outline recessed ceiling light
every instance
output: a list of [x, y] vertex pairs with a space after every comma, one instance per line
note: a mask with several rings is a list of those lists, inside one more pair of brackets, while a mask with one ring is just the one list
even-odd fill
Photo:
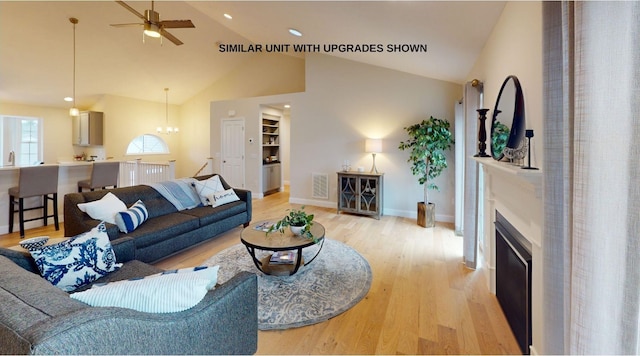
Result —
[[284, 107], [284, 108], [288, 108], [287, 109], [291, 107], [289, 104], [285, 104]]
[[72, 102], [73, 100], [73, 98], [71, 97], [65, 97], [64, 100], [66, 102]]
[[232, 18], [233, 17], [229, 14], [225, 13], [223, 16], [228, 19], [231, 20]]
[[299, 31], [293, 28], [289, 28], [288, 30], [290, 34], [295, 35], [293, 36], [301, 37], [302, 35], [303, 34]]

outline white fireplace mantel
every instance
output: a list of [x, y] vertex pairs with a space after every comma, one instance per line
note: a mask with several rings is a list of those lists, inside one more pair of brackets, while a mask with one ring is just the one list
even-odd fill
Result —
[[492, 158], [486, 158], [470, 157], [480, 165], [481, 169], [478, 203], [478, 208], [482, 217], [478, 227], [479, 245], [482, 251], [483, 267], [491, 292], [495, 293], [496, 288], [495, 251], [495, 211], [499, 211], [532, 245], [532, 333], [533, 344], [531, 348], [531, 353], [536, 355], [536, 345], [542, 345], [543, 316], [542, 248], [543, 206], [542, 202], [543, 176], [541, 170], [527, 170], [509, 163], [496, 161]]
[[473, 159], [483, 165], [486, 169], [491, 171], [494, 173], [501, 173], [513, 176], [514, 181], [523, 186], [523, 188], [528, 189], [533, 188], [537, 199], [541, 199], [542, 193], [542, 174], [541, 170], [522, 169], [522, 167], [490, 158], [485, 158], [473, 157]]

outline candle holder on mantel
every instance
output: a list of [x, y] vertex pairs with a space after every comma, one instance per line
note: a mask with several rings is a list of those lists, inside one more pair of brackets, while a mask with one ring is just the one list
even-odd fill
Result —
[[486, 118], [486, 114], [490, 109], [477, 109], [476, 111], [479, 113], [480, 127], [479, 126], [478, 139], [479, 143], [478, 144], [479, 152], [473, 157], [491, 157], [486, 152], [486, 141], [487, 137], [485, 124]]
[[534, 170], [538, 170], [538, 168], [534, 167], [531, 166], [531, 146], [530, 141], [533, 136], [534, 138], [534, 130], [530, 129], [526, 129], [528, 130], [525, 130], [525, 137], [527, 138], [528, 146], [528, 162], [527, 166], [520, 167], [523, 169]]

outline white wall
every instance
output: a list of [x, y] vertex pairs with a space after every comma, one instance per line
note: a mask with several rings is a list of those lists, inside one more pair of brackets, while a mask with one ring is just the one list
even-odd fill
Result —
[[[260, 145], [261, 129], [260, 113], [263, 109], [262, 105], [278, 103], [290, 103], [292, 107], [291, 112], [291, 121], [296, 120], [296, 109], [301, 93], [288, 94], [231, 100], [215, 101], [210, 104], [211, 130], [210, 134], [211, 140], [211, 156], [213, 159], [216, 173], [220, 171], [221, 138], [220, 131], [222, 119], [229, 118], [229, 112], [233, 110], [235, 118], [243, 118], [245, 121], [245, 188], [251, 190], [255, 197], [260, 197], [262, 193], [262, 149]], [[281, 159], [287, 159], [281, 153]], [[253, 142], [248, 141], [253, 138]], [[281, 150], [286, 149], [281, 146]]]
[[[304, 91], [304, 60], [287, 55], [275, 54], [261, 54], [245, 62], [238, 68], [217, 81], [181, 106], [180, 113], [182, 135], [185, 139], [181, 140], [178, 161], [184, 164], [178, 168], [178, 176], [192, 176], [208, 157], [213, 157], [214, 152], [219, 152], [219, 143], [218, 139], [220, 126], [217, 120], [219, 116], [213, 116], [211, 110], [211, 102], [296, 92]], [[219, 171], [216, 163], [215, 172]]]
[[[353, 169], [360, 166], [368, 171], [372, 164], [372, 155], [364, 150], [365, 138], [383, 138], [383, 152], [376, 156], [377, 171], [384, 172], [384, 210], [386, 214], [410, 217], [416, 217], [416, 203], [423, 197], [423, 189], [411, 173], [407, 152], [400, 151], [397, 147], [401, 141], [407, 138], [404, 128], [427, 118], [431, 115], [451, 122], [451, 130], [454, 131], [454, 103], [461, 98], [462, 87], [458, 84], [436, 80], [319, 54], [307, 55], [306, 70], [306, 91], [291, 110], [291, 201], [335, 207], [337, 198], [337, 174], [344, 160], [350, 160]], [[441, 221], [453, 221], [454, 211], [454, 155], [452, 150], [448, 155], [450, 167], [436, 180], [442, 191], [431, 194], [431, 200], [437, 204], [437, 219]], [[328, 202], [312, 200], [311, 173], [328, 173], [330, 178], [330, 198]]]

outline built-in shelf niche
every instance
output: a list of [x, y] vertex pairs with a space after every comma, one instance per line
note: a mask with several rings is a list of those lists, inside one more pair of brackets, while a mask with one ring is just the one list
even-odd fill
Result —
[[281, 116], [268, 113], [262, 113], [262, 155], [263, 163], [280, 162], [280, 126]]

